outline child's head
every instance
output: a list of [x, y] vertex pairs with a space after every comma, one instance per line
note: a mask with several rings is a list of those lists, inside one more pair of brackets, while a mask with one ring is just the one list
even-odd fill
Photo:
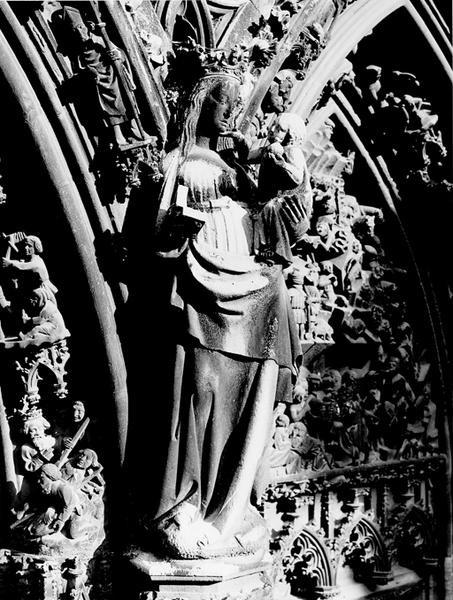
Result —
[[278, 116], [271, 131], [272, 141], [278, 141], [284, 145], [301, 143], [305, 137], [306, 133], [306, 128], [303, 119], [297, 114], [289, 112], [284, 112]]

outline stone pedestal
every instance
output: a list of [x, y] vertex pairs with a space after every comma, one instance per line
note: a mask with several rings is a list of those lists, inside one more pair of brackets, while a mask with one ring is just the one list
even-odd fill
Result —
[[131, 565], [136, 569], [147, 576], [146, 590], [142, 588], [138, 595], [138, 600], [272, 600], [272, 588], [270, 574], [271, 567], [270, 561], [264, 560], [255, 563], [246, 558], [236, 559], [173, 560], [169, 561], [160, 560], [150, 553], [139, 552], [134, 554], [130, 559]]

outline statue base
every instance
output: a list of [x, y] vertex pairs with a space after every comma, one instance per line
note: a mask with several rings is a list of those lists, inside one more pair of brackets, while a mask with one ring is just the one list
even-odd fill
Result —
[[150, 553], [139, 552], [130, 557], [130, 564], [143, 575], [147, 574], [144, 581], [142, 578], [142, 590], [138, 594], [138, 600], [271, 600], [272, 596], [271, 569], [270, 559], [257, 561], [251, 557], [242, 557], [238, 559], [162, 560]]

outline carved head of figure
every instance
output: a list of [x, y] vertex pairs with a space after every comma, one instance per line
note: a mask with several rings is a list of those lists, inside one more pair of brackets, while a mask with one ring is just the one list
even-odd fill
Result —
[[293, 423], [301, 421], [308, 409], [308, 406], [306, 402], [300, 402], [298, 403], [294, 403], [289, 406], [289, 413], [290, 411], [291, 420]]
[[345, 195], [341, 198], [340, 211], [340, 224], [345, 227], [351, 227], [355, 220], [357, 220], [360, 216], [360, 207], [355, 197], [350, 195]]
[[36, 236], [27, 236], [24, 241], [23, 250], [25, 257], [29, 259], [36, 254], [41, 254], [43, 251], [43, 246], [41, 240]]
[[71, 415], [72, 416], [72, 420], [74, 423], [78, 423], [82, 422], [85, 416], [85, 406], [83, 402], [79, 400], [73, 401]]
[[291, 145], [300, 145], [306, 136], [306, 128], [303, 119], [297, 114], [288, 112], [284, 112], [278, 116], [269, 134], [269, 142], [273, 143], [278, 142], [284, 146]]
[[26, 309], [30, 316], [38, 315], [45, 305], [47, 300], [45, 293], [42, 289], [34, 289], [31, 293], [27, 301]]
[[239, 88], [238, 83], [232, 78], [225, 77], [217, 80], [217, 82], [206, 96], [201, 109], [197, 130], [198, 135], [206, 135], [210, 137], [225, 133], [231, 126], [231, 119], [234, 107], [238, 98]]
[[305, 283], [309, 285], [317, 286], [319, 282], [319, 276], [320, 268], [317, 262], [311, 261], [307, 261], [305, 275]]
[[315, 227], [317, 235], [323, 240], [327, 239], [332, 230], [333, 222], [333, 218], [327, 215], [323, 215], [317, 219]]
[[51, 493], [54, 482], [61, 480], [61, 473], [59, 469], [55, 464], [51, 463], [47, 463], [42, 466], [39, 474], [37, 483], [42, 493], [47, 495]]
[[80, 450], [77, 454], [75, 458], [75, 467], [79, 469], [87, 469], [91, 467], [98, 467], [99, 465], [97, 453], [94, 450], [87, 448]]
[[91, 35], [87, 25], [84, 20], [80, 11], [77, 7], [68, 5], [59, 10], [55, 11], [52, 16], [52, 24], [59, 42], [59, 46], [60, 50], [66, 53], [71, 48], [74, 52], [91, 40]]
[[38, 443], [42, 439], [46, 437], [45, 431], [50, 428], [50, 423], [40, 414], [32, 414], [26, 419], [24, 423], [23, 430], [24, 434], [30, 438], [33, 443]]
[[322, 387], [327, 391], [338, 391], [342, 384], [342, 375], [338, 370], [334, 369], [329, 369], [324, 372], [322, 379]]
[[276, 427], [281, 428], [285, 428], [289, 426], [290, 422], [290, 421], [289, 417], [285, 414], [279, 414], [276, 419]]
[[90, 28], [94, 24], [85, 20], [87, 16], [85, 12], [80, 10], [78, 6], [65, 5], [63, 9], [63, 18], [71, 28], [75, 40], [80, 43], [85, 43], [92, 38]]
[[181, 139], [181, 147], [183, 155], [187, 155], [199, 137], [215, 138], [231, 129], [233, 113], [239, 98], [239, 79], [232, 74], [216, 74], [201, 78], [195, 87], [190, 98], [189, 106], [186, 112], [183, 131]]
[[291, 447], [296, 450], [302, 449], [303, 446], [308, 434], [307, 428], [304, 423], [301, 422], [291, 423], [290, 428], [289, 435], [291, 443]]
[[388, 372], [393, 374], [398, 372], [400, 368], [401, 361], [400, 357], [394, 354], [388, 357], [387, 366], [387, 370]]

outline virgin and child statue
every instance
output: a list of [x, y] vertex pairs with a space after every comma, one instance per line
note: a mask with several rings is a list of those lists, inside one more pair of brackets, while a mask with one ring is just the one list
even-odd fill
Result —
[[[256, 507], [265, 487], [275, 402], [289, 402], [300, 356], [300, 346], [283, 274], [287, 261], [267, 253], [263, 259], [255, 245], [268, 233], [261, 231], [260, 196], [263, 210], [271, 210], [272, 218], [265, 224], [277, 223], [278, 227], [269, 240], [281, 245], [275, 236], [285, 230], [284, 243], [289, 244], [297, 226], [285, 231], [287, 211], [281, 198], [277, 201], [253, 188], [234, 150], [222, 153], [220, 139], [230, 134], [240, 86], [235, 74], [217, 73], [200, 78], [193, 91], [185, 117], [179, 146], [168, 154], [164, 161], [164, 177], [155, 229], [155, 251], [166, 279], [172, 280], [159, 319], [166, 341], [159, 358], [156, 372], [160, 374], [159, 405], [168, 408], [168, 419], [156, 419], [156, 430], [166, 442], [161, 448], [162, 468], [156, 468], [153, 486], [157, 499], [152, 528], [157, 551], [174, 558], [206, 558], [220, 556], [258, 555], [266, 548], [267, 533], [265, 524]], [[311, 205], [306, 168], [297, 173], [293, 167], [285, 170], [285, 186], [304, 191], [295, 214], [306, 232]], [[165, 294], [165, 284], [156, 281], [161, 296]]]

